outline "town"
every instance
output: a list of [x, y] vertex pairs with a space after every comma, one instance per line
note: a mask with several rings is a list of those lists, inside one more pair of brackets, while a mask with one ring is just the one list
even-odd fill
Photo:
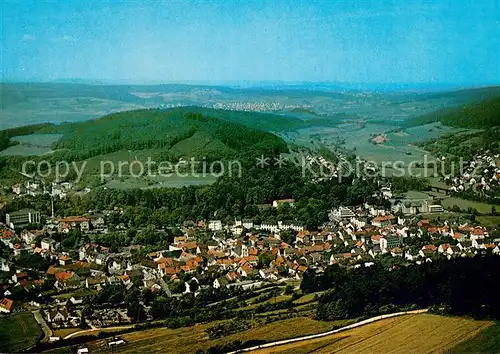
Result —
[[[500, 254], [500, 238], [475, 221], [457, 217], [431, 200], [417, 200], [392, 194], [390, 183], [379, 183], [380, 187], [376, 195], [385, 201], [384, 206], [367, 204], [342, 206], [329, 211], [329, 221], [316, 230], [309, 230], [299, 221], [278, 220], [258, 222], [252, 219], [218, 220], [187, 220], [168, 229], [153, 229], [149, 226], [133, 231], [138, 235], [165, 234], [169, 242], [166, 248], [156, 249], [128, 242], [110, 244], [102, 235], [113, 234], [117, 237], [130, 238], [130, 229], [116, 221], [123, 212], [118, 206], [111, 210], [91, 210], [84, 214], [57, 218], [52, 201], [52, 215], [44, 215], [30, 207], [5, 213], [5, 222], [0, 225], [0, 313], [32, 311], [43, 330], [45, 341], [56, 342], [81, 331], [116, 327], [152, 321], [151, 306], [141, 302], [133, 303], [140, 308], [130, 309], [122, 300], [118, 306], [88, 302], [111, 286], [123, 286], [127, 292], [135, 290], [162, 293], [174, 298], [197, 296], [208, 289], [238, 289], [243, 292], [293, 281], [298, 285], [306, 272], [321, 274], [329, 264], [349, 269], [372, 266], [379, 261], [390, 267], [419, 265], [432, 262], [439, 258], [448, 259]], [[48, 187], [36, 182], [12, 185], [10, 195], [15, 198], [48, 194], [53, 198], [65, 199], [75, 192], [71, 182], [54, 183]], [[268, 208], [294, 208], [296, 201], [292, 199], [270, 201]]]

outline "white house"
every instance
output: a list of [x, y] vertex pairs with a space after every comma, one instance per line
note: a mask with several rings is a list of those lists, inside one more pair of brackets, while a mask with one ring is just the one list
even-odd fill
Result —
[[222, 229], [222, 224], [221, 220], [209, 220], [208, 227], [209, 230], [214, 231], [221, 231]]

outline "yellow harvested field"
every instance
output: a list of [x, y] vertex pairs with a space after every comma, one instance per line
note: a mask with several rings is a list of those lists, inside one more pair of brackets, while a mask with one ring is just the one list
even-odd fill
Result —
[[63, 338], [72, 333], [78, 332], [83, 330], [80, 328], [62, 328], [64, 329], [59, 329], [53, 330], [53, 336]]
[[[190, 327], [175, 329], [162, 328], [139, 331], [118, 336], [126, 340], [127, 344], [119, 347], [119, 353], [163, 353], [176, 354], [195, 353], [199, 350], [205, 350], [213, 346], [238, 340], [243, 342], [251, 340], [263, 340], [269, 342], [328, 331], [335, 325], [343, 326], [352, 323], [348, 321], [330, 322], [317, 321], [306, 317], [297, 317], [258, 326], [247, 331], [233, 334], [217, 340], [209, 340], [206, 335], [205, 329], [214, 325], [216, 322], [209, 324], [197, 325]], [[108, 352], [109, 350], [106, 345], [106, 340], [98, 340], [90, 343], [88, 347], [91, 352]]]
[[280, 353], [284, 354], [319, 353], [385, 353], [413, 353], [417, 354], [430, 353], [439, 353], [451, 349], [461, 342], [473, 337], [494, 323], [487, 321], [477, 321], [456, 317], [448, 317], [426, 314], [403, 316], [383, 320], [333, 335], [311, 340], [258, 350], [252, 353], [261, 354]]

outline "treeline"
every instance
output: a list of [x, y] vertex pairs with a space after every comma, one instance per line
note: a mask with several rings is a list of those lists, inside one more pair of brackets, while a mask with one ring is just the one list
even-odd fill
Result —
[[379, 264], [366, 268], [361, 268], [349, 271], [336, 265], [328, 267], [322, 276], [306, 271], [301, 287], [304, 292], [309, 292], [330, 289], [320, 297], [316, 315], [321, 320], [331, 320], [364, 316], [368, 317], [401, 309], [424, 308], [434, 306], [449, 314], [470, 316], [478, 318], [500, 319], [500, 288], [498, 284], [500, 277], [497, 270], [500, 266], [500, 257], [489, 255], [447, 260], [439, 259], [419, 266], [383, 267]]
[[13, 145], [15, 143], [10, 140], [10, 136], [5, 132], [4, 131], [0, 131], [0, 151], [4, 150]]
[[[254, 218], [258, 221], [295, 220], [305, 223], [305, 227], [316, 227], [328, 220], [328, 212], [332, 207], [340, 205], [357, 205], [367, 200], [378, 188], [372, 181], [346, 179], [340, 183], [332, 181], [313, 183], [302, 172], [299, 167], [289, 166], [279, 169], [254, 167], [244, 169], [242, 178], [229, 177], [223, 176], [210, 186], [192, 186], [180, 188], [116, 190], [112, 189], [97, 189], [84, 196], [75, 196], [66, 200], [56, 200], [56, 209], [59, 214], [76, 215], [92, 210], [103, 210], [121, 206], [125, 213], [113, 217], [112, 223], [123, 223], [131, 228], [151, 224], [156, 226], [177, 225], [187, 220], [211, 219], [232, 220], [236, 217]], [[271, 208], [269, 204], [275, 199], [293, 198], [297, 200], [293, 208], [286, 204], [278, 208]]]
[[392, 177], [387, 180], [390, 180], [391, 184], [392, 191], [396, 193], [404, 193], [410, 190], [423, 191], [428, 191], [431, 187], [427, 179], [423, 178], [409, 177]]
[[473, 129], [471, 128], [484, 129], [494, 127], [498, 127], [500, 124], [500, 97], [486, 99], [475, 103], [468, 104], [459, 108], [448, 108], [427, 114], [416, 118], [408, 122], [408, 126], [416, 126], [440, 121], [442, 124], [455, 127], [466, 128]]

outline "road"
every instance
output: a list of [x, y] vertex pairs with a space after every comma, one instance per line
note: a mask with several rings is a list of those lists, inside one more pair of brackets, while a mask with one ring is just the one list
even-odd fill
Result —
[[134, 327], [134, 325], [126, 325], [122, 326], [108, 327], [100, 328], [96, 328], [84, 330], [72, 333], [63, 338], [64, 339], [68, 339], [74, 337], [72, 336], [81, 335], [87, 333], [89, 333], [99, 331], [119, 330], [124, 329], [129, 329]]
[[248, 352], [260, 349], [265, 348], [273, 347], [296, 342], [314, 339], [327, 336], [333, 334], [352, 329], [358, 327], [387, 318], [405, 315], [418, 314], [424, 313], [428, 311], [428, 309], [424, 309], [422, 310], [418, 310], [401, 312], [378, 316], [365, 320], [356, 323], [337, 329], [313, 335], [298, 337], [286, 340], [277, 341], [264, 344], [228, 353], [229, 354], [234, 354], [244, 352]]
[[44, 319], [39, 309], [34, 311], [32, 311], [32, 313], [35, 319], [39, 324], [41, 326], [42, 330], [44, 333], [44, 338], [40, 341], [43, 343], [48, 342], [49, 338], [53, 335], [51, 330]]

